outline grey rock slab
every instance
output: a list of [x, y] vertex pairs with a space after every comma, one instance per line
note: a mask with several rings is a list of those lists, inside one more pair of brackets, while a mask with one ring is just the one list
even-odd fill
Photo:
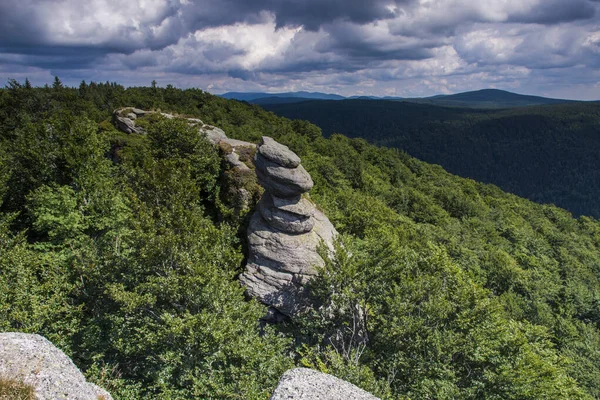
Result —
[[287, 198], [288, 197], [294, 197], [307, 192], [312, 188], [314, 184], [308, 172], [300, 165], [295, 168], [289, 168], [283, 167], [267, 159], [258, 152], [255, 158], [256, 171], [259, 182], [266, 190], [279, 197]]
[[222, 142], [226, 143], [235, 149], [240, 147], [251, 148], [256, 148], [256, 144], [248, 142], [235, 139], [225, 138], [221, 140], [223, 141]]
[[288, 371], [281, 376], [278, 386], [269, 400], [379, 400], [378, 398], [350, 383], [328, 374], [305, 368], [297, 368]]
[[309, 216], [300, 215], [283, 210], [274, 206], [273, 198], [267, 193], [265, 193], [258, 204], [259, 211], [265, 221], [272, 227], [283, 232], [293, 234], [298, 234], [310, 232], [314, 226], [315, 220]]
[[190, 124], [195, 125], [204, 125], [203, 121], [199, 120], [201, 119], [193, 118], [187, 118], [187, 120]]
[[283, 315], [290, 316], [294, 316], [303, 310], [308, 305], [308, 298], [303, 287], [299, 284], [293, 282], [292, 274], [278, 273], [281, 277], [275, 278], [271, 275], [273, 271], [253, 263], [248, 263], [246, 272], [240, 276], [240, 281], [246, 288], [247, 294], [259, 300], [263, 303], [271, 306]]
[[304, 234], [294, 235], [287, 234], [279, 231], [270, 226], [262, 217], [259, 213], [255, 213], [251, 219], [248, 230], [249, 258], [249, 262], [264, 260], [262, 264], [269, 262], [277, 266], [279, 270], [293, 273], [314, 274], [314, 267], [323, 265], [323, 261], [316, 251], [320, 241], [319, 235], [313, 231]]
[[199, 128], [199, 132], [205, 134], [207, 138], [210, 142], [214, 144], [218, 144], [221, 140], [226, 139], [227, 139], [227, 137], [222, 129], [212, 126], [208, 125], [204, 125]]
[[0, 376], [21, 381], [34, 387], [36, 398], [46, 400], [66, 399], [75, 400], [112, 400], [111, 395], [99, 387], [86, 381], [85, 377], [73, 363], [70, 358], [46, 339], [40, 335], [13, 332], [9, 333], [0, 333]]
[[131, 108], [132, 113], [134, 113], [138, 116], [142, 116], [151, 112], [143, 110], [136, 108]]
[[134, 113], [128, 113], [127, 115], [127, 119], [128, 118], [133, 121], [137, 119], [137, 115]]
[[281, 210], [285, 211], [302, 216], [310, 217], [314, 215], [316, 207], [311, 201], [306, 198], [299, 195], [292, 197], [284, 198], [271, 195], [272, 200], [275, 207]]
[[129, 134], [136, 133], [142, 133], [145, 132], [141, 129], [136, 127], [134, 121], [128, 118], [115, 115], [115, 121], [118, 129], [124, 132]]
[[295, 168], [300, 165], [301, 159], [286, 146], [277, 142], [273, 139], [264, 135], [258, 148], [259, 153], [269, 160], [281, 166], [289, 168]]
[[234, 152], [228, 154], [227, 155], [226, 153], [225, 158], [230, 165], [231, 167], [236, 168], [236, 167], [241, 170], [248, 170], [250, 169], [246, 164], [241, 161], [238, 154]]

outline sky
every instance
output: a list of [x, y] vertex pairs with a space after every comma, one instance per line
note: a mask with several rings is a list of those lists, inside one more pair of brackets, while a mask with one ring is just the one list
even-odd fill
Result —
[[27, 77], [34, 85], [51, 83], [57, 75], [65, 84], [76, 86], [82, 81], [115, 81], [126, 86], [149, 86], [154, 79], [161, 86], [196, 87], [216, 94], [231, 91], [285, 92], [301, 90], [353, 95], [417, 97], [489, 88], [558, 98], [600, 100], [600, 0], [0, 0], [0, 84], [10, 79], [23, 80]]

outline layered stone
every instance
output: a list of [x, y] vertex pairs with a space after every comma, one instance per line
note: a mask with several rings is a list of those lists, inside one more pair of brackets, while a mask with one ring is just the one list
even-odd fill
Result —
[[114, 117], [114, 121], [118, 129], [126, 133], [131, 134], [141, 134], [146, 132], [141, 128], [136, 126], [134, 121], [130, 118], [125, 117], [115, 114]]
[[295, 168], [299, 166], [301, 161], [299, 157], [286, 146], [279, 143], [269, 137], [263, 137], [259, 149], [259, 153], [267, 159], [281, 166], [289, 168]]
[[256, 298], [281, 314], [292, 317], [303, 311], [309, 304], [309, 298], [305, 286], [308, 281], [316, 276], [318, 267], [323, 266], [324, 262], [318, 247], [323, 243], [332, 251], [334, 236], [338, 233], [323, 213], [317, 210], [313, 202], [302, 195], [312, 189], [313, 181], [309, 174], [300, 164], [300, 158], [287, 147], [268, 137], [263, 137], [254, 158], [255, 169], [259, 184], [264, 187], [265, 192], [258, 204], [258, 210], [251, 218], [248, 229], [248, 259], [245, 272], [241, 274], [240, 279], [245, 286], [249, 295]]
[[255, 159], [256, 172], [260, 183], [267, 191], [277, 196], [286, 198], [291, 197], [295, 197], [307, 192], [313, 187], [313, 183], [312, 179], [304, 167], [300, 165], [294, 168], [287, 168], [269, 160], [260, 154], [260, 147]]
[[297, 196], [289, 198], [282, 198], [271, 194], [271, 198], [275, 207], [281, 210], [285, 211], [302, 216], [310, 217], [314, 215], [315, 211], [315, 205], [309, 200], [301, 196]]
[[[314, 225], [314, 218], [311, 217], [314, 213], [314, 206], [312, 210], [306, 210], [301, 207], [289, 207], [287, 208], [295, 209], [309, 215], [304, 215], [292, 212], [279, 208], [274, 205], [273, 196], [268, 193], [266, 193], [261, 199], [259, 203], [259, 212], [268, 224], [274, 228], [286, 233], [295, 234], [305, 233], [311, 231]], [[301, 203], [309, 202], [306, 200]]]
[[246, 286], [248, 294], [273, 307], [286, 316], [294, 316], [308, 305], [308, 298], [304, 288], [305, 284], [317, 274], [317, 268], [325, 264], [319, 253], [319, 247], [321, 243], [325, 244], [329, 251], [333, 251], [333, 239], [337, 232], [330, 222], [318, 209], [311, 218], [314, 222], [313, 228], [308, 232], [300, 234], [286, 234], [273, 227], [264, 219], [260, 213], [255, 213], [250, 221], [248, 241], [249, 254], [245, 272], [240, 277], [241, 282]]

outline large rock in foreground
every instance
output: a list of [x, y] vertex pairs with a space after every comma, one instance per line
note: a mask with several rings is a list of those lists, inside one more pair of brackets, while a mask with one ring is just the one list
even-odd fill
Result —
[[107, 392], [94, 384], [88, 383], [83, 375], [68, 356], [43, 337], [35, 334], [15, 333], [0, 333], [0, 377], [21, 381], [34, 387], [36, 399], [53, 400], [58, 399], [81, 400], [112, 400], [111, 395]]
[[309, 369], [303, 368], [297, 368], [286, 372], [281, 378], [277, 387], [272, 395], [271, 400], [379, 400], [378, 398], [363, 390], [347, 382], [333, 376]]

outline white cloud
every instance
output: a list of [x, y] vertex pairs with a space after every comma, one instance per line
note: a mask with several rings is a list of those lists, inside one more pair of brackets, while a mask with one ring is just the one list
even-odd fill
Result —
[[568, 84], [574, 88], [571, 96], [592, 96], [591, 89], [599, 83], [600, 53], [600, 3], [581, 0], [376, 0], [368, 3], [355, 0], [295, 0], [291, 2], [275, 0], [118, 0], [0, 0], [0, 78], [20, 76], [25, 70], [40, 77], [54, 72], [67, 82], [84, 79], [117, 80], [127, 84], [146, 84], [153, 79], [182, 86], [210, 86], [213, 91], [242, 90], [315, 90], [381, 95], [388, 93], [411, 96], [495, 86], [535, 93], [569, 93]]

